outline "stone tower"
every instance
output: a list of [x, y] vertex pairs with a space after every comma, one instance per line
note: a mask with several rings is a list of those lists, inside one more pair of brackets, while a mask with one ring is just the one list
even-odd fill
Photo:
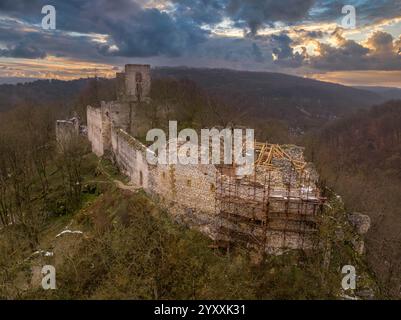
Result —
[[150, 65], [127, 64], [125, 67], [125, 72], [121, 72], [116, 74], [117, 84], [117, 97], [118, 101], [125, 102], [145, 102], [149, 101], [150, 90], [151, 86]]
[[116, 124], [134, 136], [138, 136], [140, 133], [141, 121], [139, 115], [141, 108], [146, 108], [146, 105], [150, 100], [151, 79], [150, 72], [150, 65], [126, 64], [124, 72], [117, 73], [116, 76], [117, 103], [120, 107], [120, 111], [117, 122]]

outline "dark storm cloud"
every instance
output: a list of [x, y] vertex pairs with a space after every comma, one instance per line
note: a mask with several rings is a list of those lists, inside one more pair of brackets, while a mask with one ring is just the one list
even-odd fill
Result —
[[275, 59], [274, 63], [283, 67], [296, 68], [302, 66], [304, 60], [307, 52], [303, 51], [302, 53], [294, 52], [293, 46], [295, 42], [285, 33], [280, 33], [282, 34], [268, 36], [267, 39], [271, 44], [272, 48], [272, 54], [274, 55]]
[[[90, 1], [80, 1], [76, 0], [66, 1], [57, 0], [52, 2], [56, 9], [57, 15], [57, 30], [70, 31], [82, 33], [97, 33], [109, 35], [108, 43], [100, 47], [101, 54], [139, 57], [161, 55], [178, 56], [184, 51], [195, 46], [206, 39], [208, 33], [191, 20], [184, 17], [173, 17], [156, 9], [144, 9], [132, 0], [120, 0], [108, 1], [104, 0]], [[40, 24], [42, 19], [41, 10], [43, 5], [48, 4], [48, 0], [32, 0], [25, 6], [26, 1], [6, 1], [0, 3], [0, 11], [14, 17], [31, 23]], [[113, 44], [118, 50], [109, 50]]]
[[269, 36], [272, 42], [274, 47], [273, 52], [279, 60], [283, 59], [287, 59], [293, 55], [293, 51], [291, 47], [293, 41], [287, 34], [283, 33], [282, 34]]
[[72, 36], [60, 31], [44, 32], [39, 28], [32, 28], [28, 31], [19, 23], [11, 21], [5, 23], [0, 20], [0, 43], [6, 43], [5, 49], [0, 49], [0, 55], [4, 57], [27, 58], [35, 59], [38, 58], [44, 58], [50, 54], [59, 57], [65, 57], [83, 59], [90, 57], [93, 61], [101, 61], [103, 57], [99, 52], [99, 44], [93, 42], [90, 37], [82, 35], [80, 36], [76, 35]]
[[[332, 22], [342, 17], [341, 9], [344, 4], [356, 5], [358, 21], [372, 21], [401, 15], [401, 0], [348, 0], [344, 1], [332, 0], [170, 0], [168, 11], [143, 7], [138, 0], [52, 0], [0, 0], [0, 11], [2, 15], [11, 19], [0, 18], [0, 56], [32, 58], [43, 58], [49, 55], [102, 62], [109, 61], [116, 57], [178, 57], [219, 61], [223, 60], [244, 65], [248, 67], [247, 63], [269, 67], [297, 68], [306, 66], [322, 70], [383, 70], [400, 69], [401, 40], [397, 40], [387, 33], [376, 33], [363, 45], [351, 40], [345, 40], [338, 29], [333, 35], [338, 40], [338, 46], [317, 42], [328, 35], [322, 31], [308, 31], [300, 27], [291, 33], [283, 33], [267, 36], [258, 35], [259, 29], [280, 22], [286, 25], [291, 25], [308, 20]], [[208, 31], [213, 26], [226, 20], [245, 30], [245, 38], [235, 38], [219, 37]], [[40, 27], [42, 17], [41, 8], [48, 4], [54, 5], [57, 13], [57, 31], [43, 31]], [[319, 56], [309, 56], [303, 46], [306, 40], [311, 40], [318, 44]], [[102, 42], [94, 41], [93, 34], [101, 34], [105, 36]]]
[[177, 13], [192, 19], [198, 23], [215, 24], [222, 21], [224, 17], [231, 19], [237, 27], [246, 28], [253, 34], [256, 34], [259, 29], [265, 26], [270, 26], [277, 22], [282, 22], [288, 24], [293, 24], [300, 21], [307, 20], [311, 20], [317, 22], [332, 22], [337, 21], [343, 17], [342, 10], [343, 6], [348, 5], [353, 5], [356, 9], [358, 24], [369, 24], [379, 20], [393, 18], [399, 16], [401, 11], [401, 0], [285, 0], [171, 0], [176, 5]]
[[196, 25], [190, 21], [184, 20], [179, 20], [173, 21], [171, 17], [167, 14], [154, 9], [149, 9], [133, 15], [127, 23], [121, 23], [121, 21], [108, 21], [109, 33], [113, 43], [120, 49], [117, 51], [110, 51], [110, 45], [103, 47], [105, 53], [109, 52], [111, 55], [144, 57], [158, 55], [179, 56], [186, 50], [193, 47], [207, 39], [206, 38], [207, 32], [202, 30]]
[[172, 0], [172, 2], [175, 6], [175, 10], [174, 15], [178, 17], [184, 17], [190, 19], [199, 24], [204, 24], [213, 25], [218, 23], [222, 21], [224, 17], [224, 13], [225, 9], [226, 1], [218, 0]]
[[229, 0], [227, 7], [227, 12], [233, 20], [239, 23], [245, 22], [253, 35], [264, 25], [271, 25], [275, 22], [294, 23], [305, 18], [315, 2], [315, 0], [279, 0], [281, 1], [273, 0]]
[[315, 0], [226, 0], [197, 0], [193, 1], [187, 0], [172, 0], [176, 5], [177, 13], [183, 14], [197, 22], [204, 23], [217, 23], [223, 20], [224, 16], [234, 21], [237, 27], [247, 28], [252, 34], [256, 34], [261, 27], [271, 25], [276, 22], [292, 23], [303, 20], [308, 14], [309, 10], [313, 7]]
[[23, 58], [34, 59], [38, 59], [38, 58], [42, 59], [46, 57], [46, 52], [39, 48], [31, 44], [30, 44], [23, 42], [19, 42], [21, 43], [17, 43], [15, 46], [4, 49], [0, 49], [0, 56], [7, 57]]

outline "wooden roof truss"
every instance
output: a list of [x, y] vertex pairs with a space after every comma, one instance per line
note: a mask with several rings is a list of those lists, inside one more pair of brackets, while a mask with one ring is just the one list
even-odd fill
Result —
[[256, 158], [255, 165], [266, 167], [268, 169], [274, 169], [274, 165], [272, 163], [273, 158], [280, 159], [284, 159], [290, 161], [294, 168], [300, 173], [302, 173], [306, 166], [306, 162], [294, 159], [283, 150], [278, 144], [274, 144], [255, 142], [255, 146]]

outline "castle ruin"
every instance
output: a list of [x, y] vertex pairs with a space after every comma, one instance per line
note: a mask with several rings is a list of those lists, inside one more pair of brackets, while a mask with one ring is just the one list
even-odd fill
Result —
[[233, 165], [221, 165], [207, 164], [189, 165], [177, 164], [173, 165], [149, 164], [146, 158], [148, 148], [135, 138], [139, 124], [135, 118], [138, 108], [145, 108], [150, 99], [150, 90], [151, 82], [149, 65], [125, 65], [125, 72], [117, 73], [117, 101], [102, 102], [100, 108], [87, 107], [87, 123], [88, 137], [94, 153], [100, 157], [104, 156], [109, 158], [119, 167], [120, 171], [129, 177], [132, 184], [142, 188], [150, 195], [156, 198], [163, 207], [179, 222], [196, 228], [213, 239], [217, 247], [226, 247], [233, 243], [240, 243], [249, 248], [271, 253], [278, 253], [288, 249], [310, 249], [316, 245], [320, 210], [323, 201], [317, 183], [318, 177], [312, 165], [304, 161], [303, 148], [291, 145], [280, 145], [256, 142], [254, 174], [247, 176], [238, 176]]

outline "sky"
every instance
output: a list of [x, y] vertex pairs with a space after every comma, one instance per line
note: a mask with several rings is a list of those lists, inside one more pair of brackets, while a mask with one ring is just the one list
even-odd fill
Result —
[[[237, 69], [242, 70], [279, 72], [349, 85], [361, 85], [401, 87], [401, 0], [111, 0], [0, 0], [0, 82], [20, 78], [44, 78], [67, 79], [98, 76], [111, 77], [127, 63], [147, 63], [153, 66], [180, 66]], [[46, 5], [52, 5], [56, 10], [56, 29], [46, 31], [42, 26], [42, 7]], [[344, 5], [353, 5], [356, 14], [355, 29], [342, 22], [348, 13], [341, 13]]]

